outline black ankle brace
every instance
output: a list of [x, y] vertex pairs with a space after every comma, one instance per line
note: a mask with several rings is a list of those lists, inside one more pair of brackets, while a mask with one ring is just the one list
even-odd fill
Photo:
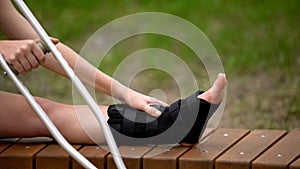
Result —
[[197, 143], [199, 139], [202, 135], [206, 127], [207, 122], [219, 106], [219, 104], [211, 104], [204, 100], [198, 98], [196, 97], [203, 92], [199, 91], [185, 99], [179, 100], [170, 105], [170, 107], [165, 107], [156, 105], [152, 105], [163, 113], [157, 118], [153, 117], [142, 111], [137, 110], [125, 104], [121, 104], [111, 105], [108, 109], [109, 120], [106, 122], [111, 126], [113, 134], [117, 143], [123, 145], [134, 145], [157, 144], [165, 144], [184, 143], [193, 144]]

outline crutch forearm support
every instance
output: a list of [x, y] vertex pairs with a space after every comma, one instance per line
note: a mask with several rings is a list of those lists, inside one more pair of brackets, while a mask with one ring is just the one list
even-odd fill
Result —
[[[126, 168], [122, 159], [112, 134], [108, 125], [97, 104], [88, 92], [87, 90], [79, 79], [75, 74], [61, 54], [52, 42], [47, 34], [40, 24], [23, 1], [24, 0], [14, 0], [15, 4], [17, 5], [19, 9], [30, 23], [42, 40], [47, 46], [50, 50], [58, 62], [62, 67], [66, 73], [87, 104], [92, 111], [96, 118], [100, 124], [104, 133], [106, 141], [111, 152], [116, 165], [119, 168]], [[74, 155], [75, 159], [82, 165], [86, 162], [82, 162]], [[70, 150], [70, 154], [73, 158], [73, 154]]]

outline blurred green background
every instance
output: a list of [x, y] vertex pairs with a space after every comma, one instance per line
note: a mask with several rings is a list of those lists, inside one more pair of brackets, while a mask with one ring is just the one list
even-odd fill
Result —
[[[147, 0], [137, 1], [124, 0], [120, 1], [113, 0], [109, 1], [59, 0], [42, 1], [36, 0], [27, 0], [26, 2], [50, 35], [59, 38], [61, 42], [65, 43], [78, 52], [87, 40], [93, 33], [106, 24], [120, 17], [139, 12], [163, 12], [178, 16], [194, 24], [207, 35], [218, 52], [222, 61], [228, 79], [227, 100], [224, 114], [220, 127], [245, 128], [291, 129], [300, 128], [300, 40], [300, 33], [299, 29], [300, 23], [300, 0], [255, 0], [247, 1], [229, 0], [225, 1], [217, 0], [197, 0], [183, 1], [179, 0], [163, 1], [151, 1]], [[112, 75], [116, 66], [128, 55], [137, 50], [148, 48], [162, 48], [173, 52], [185, 61], [199, 79], [197, 80], [203, 89], [207, 89], [210, 85], [204, 70], [199, 72], [197, 68], [201, 63], [195, 60], [194, 54], [184, 45], [173, 39], [152, 35], [145, 35], [141, 37], [134, 37], [119, 44], [110, 51], [109, 56], [99, 68], [106, 73]], [[72, 103], [72, 88], [69, 81], [41, 68], [25, 77], [21, 77], [34, 95], [40, 96], [66, 103]], [[131, 87], [146, 94], [152, 89], [158, 88], [167, 93], [172, 93], [172, 78], [168, 77], [161, 72], [153, 70], [140, 75]], [[17, 92], [14, 86], [8, 78], [0, 77], [1, 90]], [[111, 101], [106, 97], [101, 95], [98, 98], [99, 103], [106, 104]], [[1, 39], [6, 39], [2, 35]]]

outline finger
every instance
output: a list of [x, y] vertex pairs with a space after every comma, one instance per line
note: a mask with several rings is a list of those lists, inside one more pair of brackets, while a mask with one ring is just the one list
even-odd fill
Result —
[[7, 62], [10, 66], [12, 70], [17, 72], [17, 73], [21, 74], [25, 72], [24, 68], [23, 68], [18, 59], [19, 57], [23, 57], [21, 53], [17, 53], [17, 54], [9, 56], [7, 56], [7, 54], [4, 55], [8, 57], [6, 58], [10, 58], [11, 59], [6, 59]]
[[32, 68], [28, 61], [26, 57], [22, 57], [19, 62], [20, 62], [20, 63], [24, 69], [26, 73], [27, 72], [29, 72], [33, 69]]
[[20, 74], [25, 74], [25, 71], [21, 64], [17, 61], [13, 62], [11, 64], [16, 71]]
[[149, 106], [148, 105], [145, 111], [147, 113], [152, 116], [157, 117], [161, 115], [162, 113], [160, 111], [153, 107]]
[[50, 37], [51, 40], [54, 45], [55, 43], [55, 45], [59, 43], [59, 39], [52, 37]]
[[32, 53], [39, 63], [44, 63], [45, 59], [45, 56], [42, 50], [42, 49], [39, 48], [38, 45], [34, 44], [32, 47], [31, 51]]
[[26, 55], [26, 57], [28, 61], [32, 68], [36, 68], [40, 65], [39, 64], [35, 56], [31, 53], [30, 53]]
[[166, 103], [162, 101], [155, 98], [152, 98], [151, 96], [150, 100], [150, 104], [154, 105], [153, 104], [158, 105], [165, 106], [163, 107], [167, 107], [170, 106]]

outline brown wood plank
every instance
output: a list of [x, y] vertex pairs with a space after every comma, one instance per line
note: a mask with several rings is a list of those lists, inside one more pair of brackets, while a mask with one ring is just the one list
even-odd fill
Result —
[[189, 147], [182, 147], [178, 146], [174, 147], [162, 146], [158, 146], [156, 147], [144, 156], [143, 163], [143, 169], [176, 169], [178, 165], [178, 160], [180, 156], [181, 156], [191, 148]]
[[[48, 146], [41, 151], [36, 155], [36, 169], [67, 169], [71, 168], [71, 156], [62, 148], [57, 144], [49, 144]], [[78, 145], [74, 145], [72, 146], [76, 149], [78, 149], [82, 146]]]
[[[142, 168], [142, 160], [143, 156], [153, 148], [152, 146], [120, 146], [119, 149], [121, 155], [127, 168], [128, 169], [138, 169]], [[110, 154], [107, 159], [107, 169], [116, 169], [116, 167], [111, 154]]]
[[281, 169], [288, 168], [288, 165], [296, 159], [300, 154], [300, 138], [299, 140], [300, 134], [300, 130], [294, 130], [289, 133], [259, 157], [252, 163], [252, 168], [255, 169]]
[[214, 162], [216, 158], [230, 147], [237, 142], [243, 137], [249, 133], [249, 130], [241, 129], [218, 129], [207, 141], [201, 144], [200, 143], [194, 147], [182, 156], [179, 160], [179, 168], [182, 169], [213, 169], [214, 167]]
[[[290, 165], [289, 169], [300, 169], [300, 155], [299, 158], [296, 160], [291, 164]], [[300, 139], [300, 138], [299, 137], [299, 139]]]
[[0, 163], [1, 169], [33, 169], [35, 166], [34, 162], [35, 160], [35, 155], [47, 145], [44, 143], [15, 143], [15, 144], [11, 146], [4, 151], [0, 154]]
[[208, 141], [208, 139], [211, 135], [211, 134], [215, 132], [216, 130], [212, 128], [207, 128], [204, 132], [202, 136], [199, 141], [200, 142], [205, 142], [207, 139]]
[[[99, 169], [105, 169], [106, 167], [107, 160], [106, 159], [109, 153], [107, 150], [96, 145], [88, 145], [81, 148], [79, 152], [85, 157], [93, 164]], [[73, 159], [73, 169], [84, 169], [78, 162]]]
[[7, 139], [0, 139], [0, 153], [1, 153], [5, 150], [15, 142], [19, 139], [17, 138], [11, 138]]
[[216, 169], [228, 169], [226, 168], [235, 169], [250, 169], [251, 167], [251, 162], [261, 154], [269, 147], [281, 138], [286, 132], [287, 131], [277, 130], [253, 130], [246, 136], [241, 140], [222, 155], [216, 160]]
[[0, 154], [2, 152], [9, 147], [12, 143], [4, 142], [0, 142]]

